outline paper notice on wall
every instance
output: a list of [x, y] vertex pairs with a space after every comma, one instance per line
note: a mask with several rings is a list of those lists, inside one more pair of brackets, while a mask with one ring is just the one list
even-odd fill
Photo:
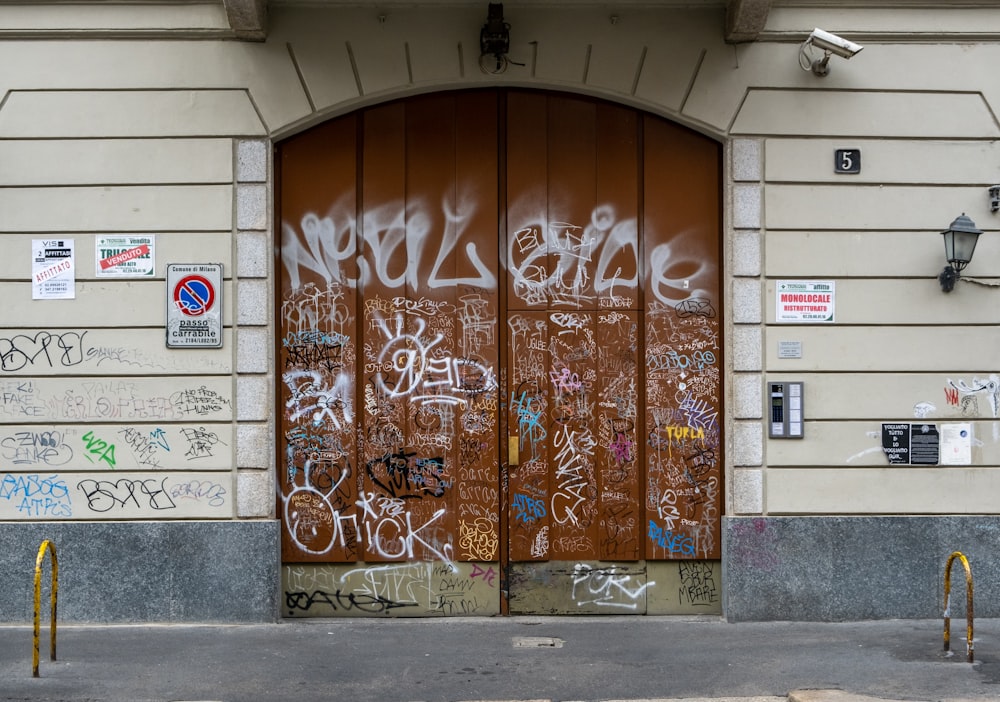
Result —
[[936, 425], [915, 423], [911, 425], [910, 438], [910, 465], [938, 465], [940, 458], [940, 434]]
[[882, 423], [882, 448], [890, 464], [935, 465], [939, 464], [940, 434], [937, 425], [925, 423]]
[[972, 425], [968, 423], [950, 423], [941, 425], [941, 432], [940, 465], [971, 465], [972, 461], [971, 451], [972, 445]]
[[122, 235], [120, 236], [98, 236], [95, 240], [95, 273], [97, 277], [153, 277], [155, 273], [154, 235]]
[[32, 300], [57, 299], [75, 299], [75, 267], [74, 240], [69, 239], [32, 240]]
[[775, 287], [775, 323], [833, 323], [835, 306], [835, 281], [830, 280], [818, 281], [790, 280], [777, 280]]
[[890, 464], [910, 464], [910, 423], [882, 423], [882, 448]]

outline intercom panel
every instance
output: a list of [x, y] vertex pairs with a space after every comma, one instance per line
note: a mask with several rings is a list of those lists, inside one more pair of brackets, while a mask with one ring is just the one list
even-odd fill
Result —
[[778, 439], [803, 439], [804, 404], [803, 389], [803, 382], [782, 382], [767, 382], [769, 421], [769, 438]]

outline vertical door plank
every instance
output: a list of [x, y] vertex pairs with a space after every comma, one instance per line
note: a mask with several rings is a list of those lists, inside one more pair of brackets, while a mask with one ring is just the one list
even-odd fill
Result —
[[405, 305], [396, 305], [396, 297], [405, 300], [408, 272], [406, 190], [406, 158], [405, 103], [399, 102], [377, 107], [365, 112], [363, 117], [362, 194], [362, 232], [364, 243], [361, 287], [364, 303], [365, 412], [362, 427], [364, 436], [361, 522], [365, 562], [404, 561], [411, 557], [407, 536], [406, 501], [412, 497], [408, 476], [412, 464], [405, 452], [410, 440], [407, 397], [414, 382], [414, 345], [408, 333]]
[[357, 393], [356, 283], [356, 118], [348, 117], [322, 125], [281, 146], [278, 168], [280, 187], [281, 268], [279, 277], [277, 362], [280, 379], [278, 394], [278, 513], [281, 517], [282, 561], [288, 562], [357, 560], [357, 452], [356, 443]]
[[548, 132], [547, 99], [543, 94], [512, 91], [507, 94], [506, 125], [506, 278], [508, 366], [508, 438], [518, 449], [518, 464], [508, 466], [509, 522], [509, 557], [512, 562], [546, 560], [549, 554], [550, 506], [549, 479], [548, 320], [544, 311], [547, 307], [548, 252], [544, 238], [547, 232]]
[[478, 91], [461, 95], [456, 123], [455, 206], [448, 244], [455, 260], [454, 273], [455, 312], [457, 343], [454, 370], [464, 404], [456, 438], [458, 455], [457, 488], [458, 543], [457, 558], [464, 561], [495, 561], [499, 560], [500, 486], [499, 463], [499, 367], [498, 292], [499, 270], [498, 246], [499, 226], [498, 100], [496, 91]]
[[457, 439], [463, 402], [453, 377], [457, 333], [454, 316], [456, 296], [452, 279], [455, 266], [455, 254], [444, 246], [451, 225], [450, 215], [455, 209], [455, 140], [456, 108], [454, 95], [421, 96], [406, 102], [405, 132], [406, 216], [406, 247], [407, 277], [403, 299], [395, 300], [396, 313], [403, 315], [411, 353], [407, 360], [410, 381], [401, 398], [405, 405], [408, 443], [402, 448], [408, 489], [403, 505], [409, 530], [420, 535], [408, 545], [414, 558], [426, 560], [452, 560], [456, 550], [457, 510], [454, 499], [457, 470]]
[[639, 189], [638, 117], [636, 111], [600, 102], [597, 106], [596, 153], [597, 196], [591, 220], [593, 235], [598, 241], [595, 250], [593, 276], [599, 311], [593, 327], [597, 342], [596, 423], [600, 450], [598, 467], [600, 536], [597, 557], [607, 560], [638, 560], [642, 541], [643, 493], [642, 445], [638, 438], [637, 413], [640, 381], [638, 358], [640, 343], [638, 271], [640, 256], [638, 232]]
[[597, 463], [599, 452], [595, 408], [597, 341], [593, 324], [595, 315], [582, 310], [595, 310], [597, 305], [593, 277], [595, 247], [600, 243], [591, 222], [597, 199], [596, 103], [568, 96], [548, 96], [549, 165], [547, 186], [548, 228], [543, 237], [548, 249], [549, 344], [550, 458], [551, 559], [564, 560], [593, 557], [598, 539], [597, 497]]
[[720, 519], [723, 506], [721, 473], [723, 464], [721, 431], [722, 367], [719, 320], [721, 306], [718, 262], [721, 225], [718, 143], [677, 126], [649, 116], [644, 118], [644, 234], [646, 265], [646, 290], [645, 358], [647, 367], [645, 425], [647, 440], [647, 471], [646, 557], [651, 559], [694, 558], [720, 558]]
[[548, 126], [546, 97], [542, 94], [513, 91], [507, 95], [506, 123], [507, 127], [506, 177], [507, 205], [507, 297], [509, 310], [547, 309], [548, 304], [547, 281], [550, 274], [548, 266], [548, 251], [545, 241], [548, 229], [547, 185], [548, 181]]

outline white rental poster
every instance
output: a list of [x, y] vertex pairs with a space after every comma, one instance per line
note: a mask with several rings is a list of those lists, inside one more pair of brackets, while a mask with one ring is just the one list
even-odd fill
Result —
[[777, 280], [775, 290], [775, 300], [776, 304], [775, 319], [776, 323], [834, 323], [835, 281]]
[[32, 300], [61, 299], [75, 299], [75, 270], [74, 239], [38, 239], [32, 241]]

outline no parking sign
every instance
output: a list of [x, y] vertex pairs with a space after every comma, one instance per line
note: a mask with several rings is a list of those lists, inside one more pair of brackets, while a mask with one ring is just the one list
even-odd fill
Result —
[[167, 291], [167, 313], [166, 344], [167, 348], [217, 348], [222, 346], [221, 292], [223, 279], [222, 264], [168, 264], [166, 273]]

